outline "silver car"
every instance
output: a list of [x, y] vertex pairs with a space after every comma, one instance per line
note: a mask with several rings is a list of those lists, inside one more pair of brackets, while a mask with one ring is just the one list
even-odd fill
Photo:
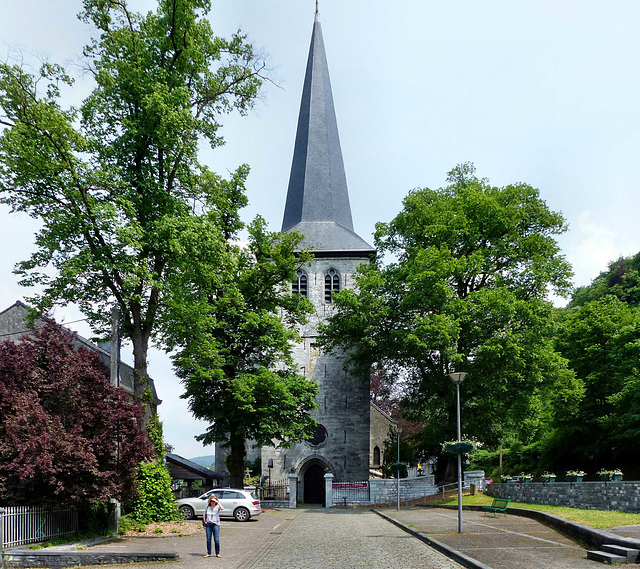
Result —
[[260, 502], [251, 492], [244, 490], [228, 488], [217, 488], [207, 492], [196, 498], [183, 498], [177, 500], [178, 507], [184, 518], [188, 520], [198, 517], [202, 517], [207, 506], [209, 496], [214, 493], [220, 502], [224, 509], [220, 513], [220, 517], [229, 517], [233, 516], [237, 521], [248, 521], [252, 516], [256, 516], [262, 513]]

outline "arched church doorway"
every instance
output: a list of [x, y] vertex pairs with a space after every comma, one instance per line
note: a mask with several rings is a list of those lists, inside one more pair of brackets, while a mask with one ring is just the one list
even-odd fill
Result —
[[314, 463], [307, 468], [304, 474], [304, 494], [303, 499], [305, 504], [320, 504], [324, 505], [325, 501], [325, 492], [324, 469], [319, 463]]

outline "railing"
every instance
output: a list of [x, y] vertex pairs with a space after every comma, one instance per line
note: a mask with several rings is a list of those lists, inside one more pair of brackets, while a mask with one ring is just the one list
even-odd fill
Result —
[[52, 508], [37, 506], [18, 506], [14, 507], [0, 508], [0, 550], [9, 547], [42, 541], [57, 537], [61, 537], [79, 531], [78, 518], [78, 512], [72, 509]]
[[370, 503], [370, 487], [368, 481], [363, 481], [361, 482], [336, 482], [332, 484], [332, 493], [333, 503], [336, 505], [343, 505], [363, 503]]
[[446, 492], [449, 492], [457, 489], [458, 485], [457, 481], [456, 483], [451, 483], [443, 485], [437, 487], [438, 494], [442, 494], [443, 500], [445, 497]]
[[274, 500], [275, 501], [285, 501], [289, 499], [289, 481], [286, 479], [283, 480], [273, 481], [262, 486], [256, 487], [256, 492], [259, 500], [264, 501]]

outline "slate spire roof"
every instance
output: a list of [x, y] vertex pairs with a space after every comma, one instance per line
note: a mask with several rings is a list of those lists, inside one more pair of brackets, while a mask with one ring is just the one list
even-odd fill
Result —
[[304, 83], [291, 171], [283, 221], [282, 231], [297, 230], [305, 235], [301, 248], [308, 248], [315, 253], [331, 253], [371, 255], [375, 250], [354, 232], [345, 172], [320, 21], [316, 12]]

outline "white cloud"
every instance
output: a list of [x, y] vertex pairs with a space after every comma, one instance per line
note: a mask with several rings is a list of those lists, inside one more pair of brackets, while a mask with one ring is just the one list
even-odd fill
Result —
[[616, 241], [616, 235], [613, 229], [599, 224], [594, 220], [591, 211], [582, 211], [578, 218], [577, 227], [572, 230], [572, 242], [568, 249], [567, 258], [574, 270], [574, 285], [579, 286], [588, 285], [598, 274], [606, 269], [609, 263], [620, 255], [619, 247]]

